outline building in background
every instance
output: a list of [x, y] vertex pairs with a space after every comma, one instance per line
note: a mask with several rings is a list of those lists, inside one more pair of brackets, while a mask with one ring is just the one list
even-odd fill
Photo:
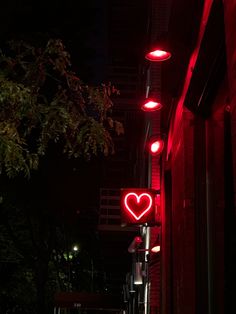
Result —
[[130, 241], [138, 231], [138, 227], [121, 227], [120, 202], [120, 189], [125, 187], [134, 186], [138, 187], [144, 185], [145, 173], [142, 169], [146, 167], [146, 163], [143, 159], [143, 144], [140, 142], [145, 124], [143, 112], [139, 110], [139, 100], [144, 90], [142, 79], [143, 79], [141, 62], [142, 58], [142, 51], [146, 37], [146, 22], [147, 10], [145, 1], [123, 0], [119, 1], [114, 0], [110, 1], [106, 1], [107, 48], [106, 81], [111, 83], [120, 91], [120, 95], [113, 99], [115, 104], [112, 114], [114, 118], [122, 123], [124, 127], [124, 135], [114, 135], [115, 154], [107, 158], [103, 163], [100, 196], [98, 229], [101, 248], [102, 263], [106, 276], [106, 283], [108, 291], [121, 294], [126, 275], [129, 271], [132, 259], [127, 249]]

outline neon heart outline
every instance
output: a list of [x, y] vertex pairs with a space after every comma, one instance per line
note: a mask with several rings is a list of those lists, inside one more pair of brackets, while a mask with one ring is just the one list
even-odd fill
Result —
[[[136, 220], [138, 220], [142, 217], [149, 211], [152, 206], [152, 202], [153, 202], [152, 198], [149, 194], [145, 193], [143, 193], [138, 196], [136, 193], [132, 192], [130, 193], [129, 193], [125, 196], [124, 201], [125, 205], [127, 209]], [[136, 216], [136, 215], [128, 205], [127, 202], [128, 197], [132, 196], [131, 195], [135, 196], [137, 200], [138, 204], [140, 201], [140, 200], [143, 196], [147, 196], [148, 197], [150, 201], [149, 205], [146, 209], [146, 210], [142, 212], [139, 216]]]

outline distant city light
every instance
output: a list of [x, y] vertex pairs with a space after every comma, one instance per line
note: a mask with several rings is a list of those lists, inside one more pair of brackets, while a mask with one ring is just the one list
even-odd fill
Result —
[[73, 247], [73, 251], [78, 251], [79, 249], [77, 245], [74, 245]]

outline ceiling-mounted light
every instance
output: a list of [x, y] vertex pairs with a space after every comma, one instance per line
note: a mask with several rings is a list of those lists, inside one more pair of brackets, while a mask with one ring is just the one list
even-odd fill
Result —
[[154, 99], [147, 98], [142, 105], [141, 109], [144, 111], [149, 112], [160, 110], [162, 108], [162, 104], [158, 101]]
[[145, 57], [147, 60], [157, 62], [164, 61], [170, 58], [171, 56], [171, 54], [168, 42], [166, 36], [167, 35], [162, 35], [157, 38], [157, 40], [151, 46], [147, 53], [146, 53]]
[[171, 57], [171, 53], [168, 51], [163, 50], [157, 47], [154, 47], [153, 49], [146, 54], [145, 58], [150, 61], [163, 61], [167, 60]]

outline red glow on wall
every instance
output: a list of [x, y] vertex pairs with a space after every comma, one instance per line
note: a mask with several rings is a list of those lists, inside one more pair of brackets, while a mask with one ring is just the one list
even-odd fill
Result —
[[170, 58], [171, 57], [171, 53], [167, 51], [158, 49], [154, 49], [156, 50], [151, 51], [146, 54], [145, 58], [150, 61], [164, 61]]
[[147, 99], [143, 105], [142, 105], [141, 109], [144, 111], [153, 111], [160, 110], [162, 108], [162, 104], [159, 102], [153, 100]]
[[155, 201], [156, 191], [149, 189], [121, 189], [121, 214], [123, 222], [127, 224], [140, 224], [149, 223], [153, 224], [155, 219]]
[[188, 68], [186, 73], [185, 80], [182, 92], [178, 101], [178, 102], [175, 115], [173, 115], [173, 118], [170, 125], [170, 130], [168, 135], [167, 150], [167, 160], [172, 148], [172, 146], [175, 141], [174, 136], [178, 134], [182, 124], [182, 116], [184, 103], [186, 96], [192, 77], [199, 53], [202, 41], [205, 31], [207, 24], [213, 1], [214, 0], [206, 0], [204, 3], [204, 7], [202, 16], [200, 26], [198, 37], [195, 48], [193, 51], [189, 61]]

